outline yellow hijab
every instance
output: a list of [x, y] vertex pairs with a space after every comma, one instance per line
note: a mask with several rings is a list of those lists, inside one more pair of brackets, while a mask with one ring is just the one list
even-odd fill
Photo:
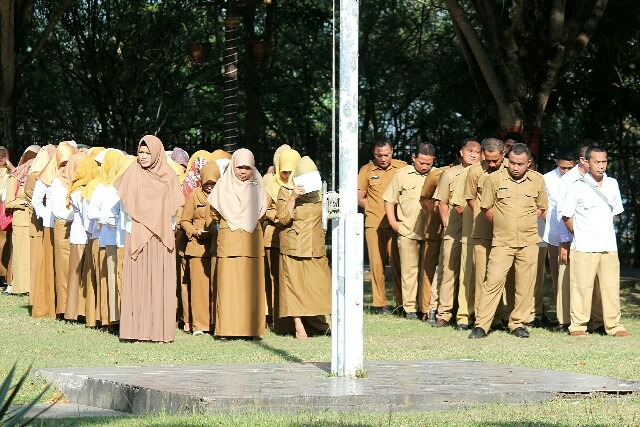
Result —
[[270, 178], [265, 178], [266, 190], [273, 201], [277, 200], [277, 196], [281, 186], [286, 185], [292, 180], [290, 176], [288, 181], [283, 181], [280, 175], [281, 172], [293, 172], [301, 158], [300, 154], [296, 150], [290, 149], [284, 149], [274, 157], [275, 173], [266, 175]]
[[99, 171], [99, 183], [105, 186], [112, 186], [115, 181], [116, 177], [116, 167], [119, 160], [123, 155], [122, 153], [116, 150], [108, 150], [105, 155]]
[[76, 169], [67, 195], [67, 207], [69, 204], [71, 194], [76, 191], [82, 190], [81, 197], [86, 187], [92, 180], [98, 176], [99, 172], [97, 163], [90, 155], [80, 163]]
[[[310, 157], [304, 155], [301, 159], [296, 166], [291, 176], [288, 186], [293, 187], [294, 179], [299, 176], [316, 171], [317, 171], [317, 167]], [[322, 201], [322, 196], [321, 191], [314, 191], [298, 197], [301, 203], [316, 203]]]

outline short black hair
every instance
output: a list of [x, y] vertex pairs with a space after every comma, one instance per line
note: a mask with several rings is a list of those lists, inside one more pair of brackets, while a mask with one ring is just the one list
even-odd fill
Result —
[[516, 155], [526, 154], [528, 159], [531, 160], [532, 158], [532, 154], [526, 144], [522, 143], [517, 143], [512, 146], [510, 153], [512, 153]]
[[470, 137], [472, 138], [466, 138], [461, 141], [459, 149], [464, 149], [468, 143], [473, 141], [474, 142], [480, 143], [478, 139], [474, 137]]
[[515, 132], [508, 132], [508, 133], [504, 135], [502, 139], [503, 141], [512, 140], [519, 144], [526, 144], [523, 135], [519, 133]]
[[481, 150], [483, 151], [490, 152], [494, 152], [498, 151], [502, 153], [504, 149], [504, 142], [499, 139], [489, 137], [491, 138], [486, 138], [482, 141], [481, 146]]
[[419, 143], [415, 152], [416, 157], [421, 154], [423, 155], [430, 156], [435, 156], [435, 150], [434, 146], [430, 143]]
[[576, 162], [577, 160], [576, 152], [572, 150], [565, 150], [558, 152], [558, 153], [555, 158], [555, 160], [562, 161], [567, 161]]
[[596, 141], [589, 139], [583, 139], [578, 145], [576, 151], [579, 157], [585, 157], [586, 159], [586, 153], [590, 147], [600, 146], [599, 145]]
[[390, 146], [393, 151], [393, 146], [390, 139], [386, 136], [382, 136], [375, 139], [373, 145], [373, 147], [374, 151], [376, 147], [382, 148], [388, 145]]
[[597, 152], [599, 153], [603, 153], [607, 154], [607, 150], [604, 147], [596, 145], [589, 147], [586, 151], [585, 156], [584, 156], [586, 160], [590, 160], [591, 153]]

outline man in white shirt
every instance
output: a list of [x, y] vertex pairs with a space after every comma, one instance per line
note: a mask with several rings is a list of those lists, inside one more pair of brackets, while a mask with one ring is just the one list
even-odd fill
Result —
[[[548, 206], [542, 239], [547, 245], [547, 250], [554, 293], [556, 297], [557, 307], [557, 316], [561, 324], [567, 324], [570, 320], [569, 318], [568, 297], [565, 305], [559, 290], [558, 280], [559, 270], [559, 248], [561, 240], [561, 233], [567, 229], [561, 217], [557, 217], [560, 180], [565, 174], [576, 166], [576, 157], [574, 152], [565, 151], [558, 154], [555, 160], [556, 168], [544, 175], [545, 185], [548, 196]], [[564, 323], [561, 319], [565, 319]]]
[[[566, 227], [562, 218], [565, 201], [570, 188], [574, 182], [582, 178], [588, 171], [588, 163], [585, 156], [588, 149], [592, 146], [598, 145], [595, 141], [586, 139], [582, 141], [577, 148], [578, 161], [575, 167], [566, 172], [560, 179], [556, 207], [556, 217], [559, 224], [560, 244], [558, 254], [559, 263], [556, 298], [556, 309], [560, 332], [569, 332], [570, 316], [570, 278], [571, 274], [570, 251], [573, 246], [573, 236]], [[590, 329], [595, 330], [602, 328], [602, 315], [599, 291], [599, 287], [595, 285], [593, 299], [594, 304], [591, 317]]]
[[574, 244], [571, 250], [572, 263], [570, 301], [571, 307], [569, 332], [571, 336], [585, 336], [591, 312], [594, 283], [597, 277], [602, 301], [602, 311], [605, 330], [608, 335], [622, 337], [630, 335], [620, 323], [619, 275], [620, 269], [614, 224], [615, 216], [623, 212], [621, 197], [617, 181], [605, 175], [607, 164], [607, 152], [603, 147], [593, 146], [586, 151], [587, 172], [584, 177], [572, 183], [565, 199], [562, 214], [565, 224], [574, 237]]

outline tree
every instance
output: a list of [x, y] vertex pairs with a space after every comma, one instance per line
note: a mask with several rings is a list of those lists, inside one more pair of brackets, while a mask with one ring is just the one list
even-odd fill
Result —
[[459, 43], [473, 79], [485, 106], [504, 132], [511, 130], [524, 131], [529, 135], [532, 148], [537, 153], [539, 135], [544, 113], [552, 91], [563, 74], [583, 51], [589, 42], [606, 8], [608, 0], [590, 0], [571, 2], [564, 0], [472, 0], [465, 2], [461, 0], [445, 0], [445, 4], [453, 21]]
[[35, 39], [35, 43], [30, 44], [29, 34], [32, 29], [35, 0], [0, 0], [0, 136], [4, 145], [12, 152], [14, 143], [15, 120], [15, 109], [16, 103], [26, 88], [27, 82], [20, 86], [16, 85], [16, 77], [26, 72], [32, 65], [35, 59], [41, 52], [46, 41], [60, 19], [75, 0], [65, 0], [59, 5], [54, 2], [50, 2], [53, 6], [53, 12], [46, 10], [44, 15], [46, 23]]

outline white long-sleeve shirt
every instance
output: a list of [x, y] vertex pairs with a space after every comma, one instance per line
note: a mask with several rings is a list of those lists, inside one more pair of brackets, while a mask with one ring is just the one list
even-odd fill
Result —
[[70, 196], [70, 207], [73, 213], [73, 220], [70, 229], [70, 244], [88, 244], [88, 233], [83, 224], [82, 212], [84, 205], [81, 199], [81, 190], [76, 190]]
[[41, 181], [37, 179], [32, 196], [32, 204], [36, 213], [36, 216], [42, 220], [44, 228], [53, 228], [54, 218], [53, 214], [49, 208], [51, 196], [50, 190], [50, 186], [48, 186]]
[[561, 236], [565, 233], [566, 227], [561, 217], [557, 216], [558, 208], [559, 189], [562, 176], [560, 168], [555, 168], [555, 169], [543, 175], [548, 198], [548, 208], [546, 214], [546, 221], [543, 235], [542, 237], [543, 241], [554, 246], [559, 246], [561, 240]]
[[73, 211], [67, 207], [67, 197], [68, 189], [65, 187], [60, 179], [56, 177], [53, 180], [51, 186], [51, 192], [50, 196], [51, 202], [50, 207], [53, 214], [57, 220], [61, 220], [69, 222], [73, 220]]
[[116, 190], [113, 186], [106, 186], [102, 184], [98, 184], [94, 191], [92, 196], [88, 215], [90, 219], [97, 221], [100, 225], [99, 247], [116, 246], [118, 242], [117, 233], [118, 216], [120, 211], [119, 206], [120, 200]]

